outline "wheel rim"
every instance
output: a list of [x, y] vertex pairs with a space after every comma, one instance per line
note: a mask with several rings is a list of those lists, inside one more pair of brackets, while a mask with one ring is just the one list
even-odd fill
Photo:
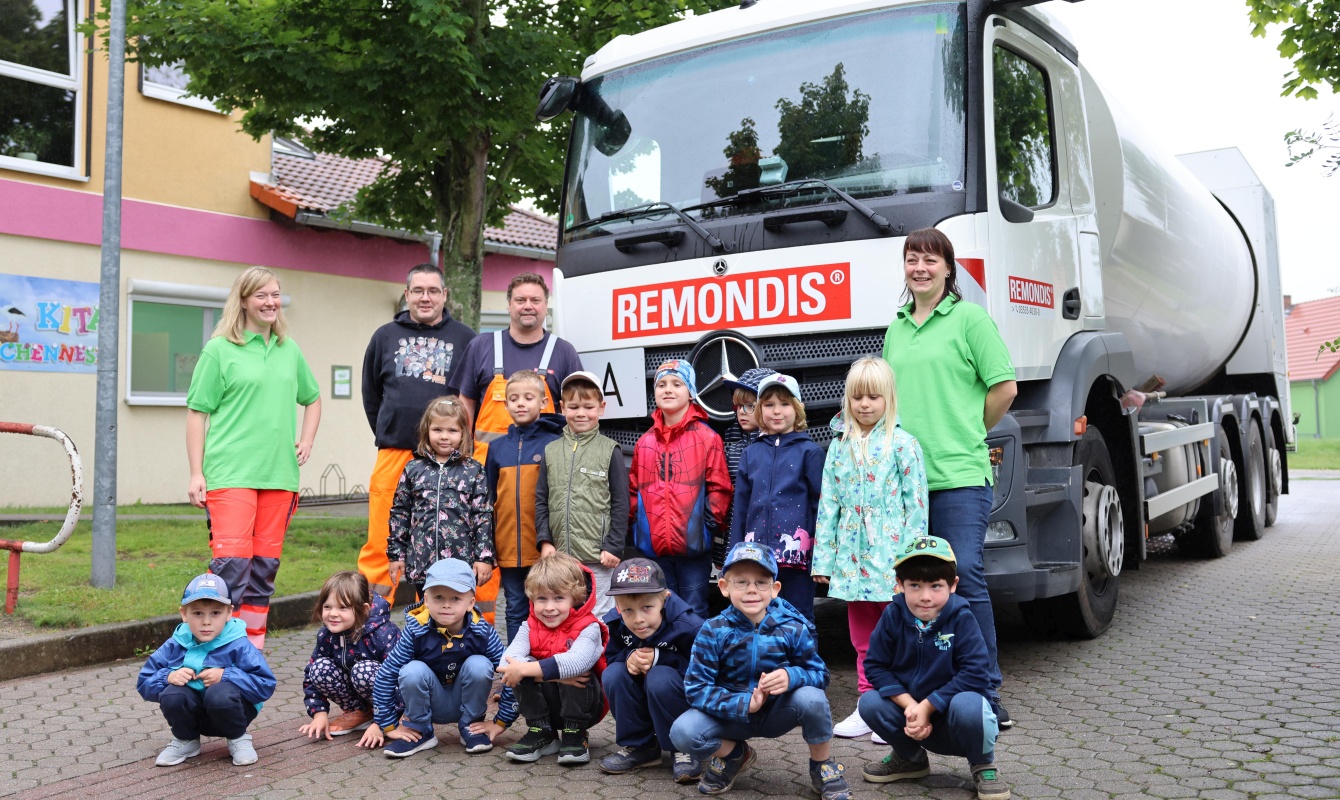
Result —
[[1118, 495], [1114, 487], [1093, 481], [1085, 481], [1084, 508], [1085, 568], [1089, 575], [1103, 580], [1119, 575], [1124, 561], [1124, 518]]
[[1265, 486], [1264, 465], [1259, 463], [1251, 466], [1249, 473], [1250, 477], [1250, 484], [1249, 488], [1250, 494], [1251, 510], [1253, 514], [1259, 514], [1263, 512], [1265, 501]]
[[1238, 512], [1238, 483], [1236, 473], [1236, 466], [1230, 458], [1225, 458], [1220, 461], [1220, 488], [1225, 510], [1229, 518], [1236, 519]]
[[1270, 488], [1272, 495], [1279, 496], [1282, 492], [1282, 462], [1279, 450], [1275, 448], [1271, 448], [1269, 452], [1270, 454], [1268, 459]]

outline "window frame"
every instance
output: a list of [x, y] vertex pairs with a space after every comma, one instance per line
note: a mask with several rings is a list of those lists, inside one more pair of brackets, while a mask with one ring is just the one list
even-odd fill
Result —
[[138, 71], [138, 87], [141, 94], [145, 97], [178, 104], [227, 116], [226, 112], [221, 111], [205, 98], [189, 95], [187, 89], [180, 89], [156, 82], [147, 77], [145, 64], [140, 63]]
[[[992, 48], [999, 48], [1023, 61], [1038, 71], [1042, 78], [1046, 104], [1050, 156], [1049, 163], [1052, 192], [1047, 202], [1039, 205], [1027, 207], [1036, 212], [1054, 207], [1058, 203], [1060, 196], [1060, 171], [1056, 125], [1056, 112], [1053, 91], [1053, 82], [1049, 70], [1035, 58], [1031, 57], [1007, 40], [997, 39], [991, 44]], [[993, 139], [991, 143], [994, 147], [1000, 134], [993, 121]], [[1000, 166], [997, 160], [995, 179], [999, 193]], [[993, 106], [995, 101], [994, 85], [996, 73], [993, 65], [992, 73], [993, 97]]]
[[25, 159], [0, 154], [0, 168], [15, 171], [85, 182], [89, 180], [86, 169], [86, 146], [88, 135], [86, 128], [88, 117], [86, 106], [88, 94], [84, 37], [75, 26], [83, 20], [85, 0], [72, 0], [72, 13], [67, 16], [67, 38], [69, 49], [69, 72], [64, 74], [52, 72], [0, 59], [0, 76], [68, 91], [73, 94], [74, 116], [74, 137], [73, 164], [69, 166]]

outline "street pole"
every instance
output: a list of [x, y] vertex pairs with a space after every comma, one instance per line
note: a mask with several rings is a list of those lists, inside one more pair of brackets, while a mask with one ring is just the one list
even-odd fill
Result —
[[96, 420], [91, 580], [93, 586], [106, 589], [114, 588], [116, 573], [116, 514], [119, 327], [123, 131], [124, 127], [125, 45], [125, 0], [110, 0], [110, 23], [108, 45], [108, 93], [103, 198], [103, 224], [101, 253], [96, 405]]

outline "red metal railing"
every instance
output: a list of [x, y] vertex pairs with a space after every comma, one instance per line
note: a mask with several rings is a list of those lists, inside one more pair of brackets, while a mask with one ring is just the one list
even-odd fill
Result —
[[5, 613], [12, 614], [17, 603], [21, 553], [49, 553], [55, 551], [70, 537], [78, 520], [83, 498], [82, 479], [82, 462], [74, 444], [64, 432], [52, 427], [22, 423], [0, 422], [0, 433], [11, 433], [38, 436], [53, 439], [62, 444], [70, 460], [72, 479], [70, 502], [63, 525], [59, 531], [50, 541], [43, 543], [0, 539], [0, 549], [10, 550], [5, 604]]

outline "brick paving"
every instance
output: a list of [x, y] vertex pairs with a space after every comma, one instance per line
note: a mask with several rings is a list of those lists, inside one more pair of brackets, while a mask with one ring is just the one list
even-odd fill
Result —
[[[1297, 480], [1282, 504], [1279, 522], [1260, 543], [1238, 543], [1228, 557], [1214, 561], [1186, 560], [1166, 541], [1140, 570], [1124, 576], [1118, 618], [1106, 636], [1094, 641], [1038, 641], [1001, 608], [1003, 695], [1018, 726], [1002, 736], [997, 758], [1017, 797], [1122, 800], [1139, 797], [1274, 800], [1278, 798], [1340, 798], [1340, 501], [1340, 480]], [[261, 761], [245, 769], [231, 766], [222, 740], [206, 740], [203, 755], [176, 768], [154, 768], [153, 759], [169, 736], [155, 705], [140, 701], [133, 688], [139, 662], [125, 662], [0, 684], [0, 795], [28, 798], [266, 798], [340, 797], [415, 798], [689, 798], [697, 792], [671, 783], [667, 766], [624, 776], [604, 776], [594, 765], [567, 770], [546, 759], [536, 765], [514, 765], [495, 752], [468, 757], [458, 747], [453, 726], [439, 726], [440, 747], [399, 762], [354, 747], [353, 737], [316, 744], [301, 738], [301, 671], [311, 644], [311, 630], [271, 636], [271, 660], [281, 685], [252, 728]], [[962, 761], [932, 756], [933, 776], [922, 781], [876, 786], [860, 781], [860, 765], [887, 752], [866, 741], [838, 740], [834, 748], [858, 797], [971, 798], [969, 775]], [[807, 796], [806, 754], [797, 732], [761, 746], [758, 767], [743, 775], [730, 795], [740, 799]], [[823, 645], [835, 677], [829, 695], [839, 720], [855, 706], [854, 669], [840, 606], [830, 606], [821, 619]], [[612, 724], [607, 719], [590, 735], [596, 759], [613, 747]]]

